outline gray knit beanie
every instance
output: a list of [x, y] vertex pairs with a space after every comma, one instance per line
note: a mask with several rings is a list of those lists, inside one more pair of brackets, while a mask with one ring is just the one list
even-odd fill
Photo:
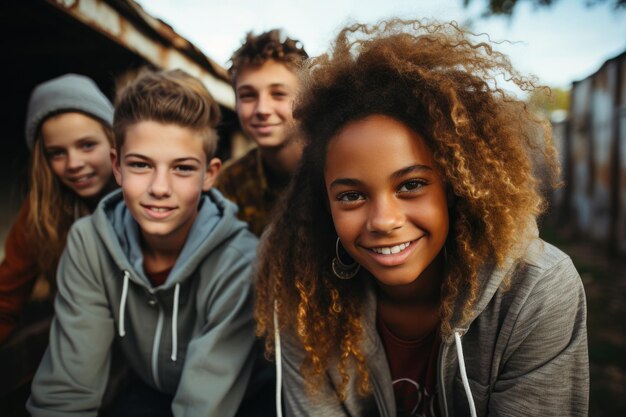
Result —
[[77, 111], [95, 117], [110, 126], [112, 125], [114, 109], [110, 101], [98, 88], [94, 81], [86, 76], [74, 74], [67, 74], [40, 84], [33, 90], [28, 105], [26, 123], [26, 141], [28, 148], [32, 150], [38, 130], [45, 119], [52, 114], [67, 111]]

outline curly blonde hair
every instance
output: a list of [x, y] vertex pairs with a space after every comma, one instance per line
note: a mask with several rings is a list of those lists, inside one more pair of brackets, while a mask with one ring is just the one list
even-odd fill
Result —
[[366, 283], [362, 280], [342, 281], [333, 276], [330, 267], [337, 235], [330, 214], [324, 182], [324, 162], [329, 142], [348, 123], [376, 113], [390, 116], [408, 125], [425, 139], [447, 184], [450, 215], [450, 231], [446, 242], [447, 273], [443, 280], [440, 312], [442, 336], [452, 334], [451, 322], [463, 324], [471, 317], [480, 286], [479, 270], [488, 265], [503, 265], [507, 259], [520, 257], [531, 238], [532, 226], [545, 206], [534, 169], [540, 163], [551, 175], [551, 184], [556, 185], [559, 169], [549, 125], [531, 113], [523, 102], [499, 86], [500, 76], [526, 91], [535, 88], [534, 80], [523, 76], [513, 69], [507, 57], [493, 49], [488, 41], [477, 42], [472, 34], [453, 23], [393, 20], [371, 26], [358, 24], [342, 29], [335, 41], [331, 52], [311, 60], [303, 72], [303, 89], [293, 114], [299, 122], [305, 144], [303, 159], [262, 246], [257, 286], [256, 316], [259, 335], [266, 335], [268, 353], [273, 351], [274, 311], [278, 314], [280, 327], [292, 332], [306, 352], [301, 372], [313, 387], [332, 362], [337, 364], [343, 382], [337, 387], [340, 398], [344, 398], [349, 380], [348, 367], [356, 366], [359, 391], [364, 394], [370, 391], [366, 362], [360, 346], [363, 335], [361, 320]]

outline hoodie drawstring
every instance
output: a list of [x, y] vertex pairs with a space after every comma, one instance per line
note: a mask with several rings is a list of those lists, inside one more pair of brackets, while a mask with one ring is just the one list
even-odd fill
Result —
[[176, 283], [174, 294], [173, 306], [172, 321], [172, 349], [171, 360], [176, 363], [177, 357], [177, 324], [179, 301], [180, 283]]
[[[274, 324], [275, 351], [276, 369], [276, 403], [277, 417], [282, 417], [282, 403], [281, 398], [282, 376], [282, 360], [280, 335], [278, 322], [277, 305], [276, 300], [274, 303], [274, 312], [273, 316]], [[461, 338], [461, 332], [455, 331], [454, 334], [455, 341], [462, 381], [468, 401], [471, 417], [477, 417], [475, 405], [469, 384], [466, 371], [462, 345]]]
[[469, 384], [466, 371], [462, 345], [461, 340], [461, 332], [455, 331], [454, 334], [456, 350], [457, 350], [458, 359], [461, 376], [463, 384], [468, 401], [470, 412], [471, 417], [477, 417], [474, 401]]
[[122, 293], [121, 297], [120, 302], [119, 336], [124, 338], [125, 334], [125, 328], [124, 321], [127, 297], [128, 293], [129, 273], [128, 271], [124, 270], [124, 277]]
[[274, 305], [274, 326], [275, 348], [276, 372], [276, 405], [277, 417], [282, 417], [282, 400], [281, 396], [282, 378], [282, 368], [281, 345], [279, 327], [277, 309], [277, 304], [275, 300]]
[[[175, 285], [173, 304], [172, 321], [172, 347], [171, 360], [176, 363], [177, 359], [177, 327], [179, 304], [180, 282]], [[122, 292], [120, 300], [120, 307], [118, 332], [120, 337], [124, 337], [126, 333], [125, 330], [125, 316], [126, 304], [128, 296], [129, 279], [130, 275], [128, 271], [124, 270], [124, 278]]]

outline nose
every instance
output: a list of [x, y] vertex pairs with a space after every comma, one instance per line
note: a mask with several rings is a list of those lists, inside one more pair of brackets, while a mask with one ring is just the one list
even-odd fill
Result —
[[403, 226], [406, 217], [399, 202], [391, 196], [388, 197], [373, 199], [371, 203], [367, 223], [367, 230], [374, 233], [383, 234], [389, 234]]
[[268, 116], [271, 112], [271, 98], [266, 94], [259, 94], [255, 110], [255, 115], [263, 117]]
[[161, 198], [169, 196], [171, 193], [171, 187], [170, 180], [168, 175], [167, 170], [163, 170], [155, 169], [152, 178], [149, 188], [149, 194], [157, 198]]
[[78, 171], [84, 167], [85, 163], [83, 158], [80, 153], [74, 150], [69, 150], [66, 162], [66, 166], [67, 170], [72, 171]]

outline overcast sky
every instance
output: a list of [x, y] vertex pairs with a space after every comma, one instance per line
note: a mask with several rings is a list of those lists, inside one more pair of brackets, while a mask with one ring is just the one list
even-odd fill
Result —
[[568, 87], [573, 81], [582, 79], [596, 71], [604, 61], [626, 50], [626, 9], [613, 10], [612, 0], [591, 8], [584, 7], [585, 0], [559, 0], [553, 7], [536, 9], [527, 2], [521, 0], [511, 21], [505, 17], [479, 18], [486, 0], [473, 0], [468, 10], [462, 7], [463, 0], [260, 0], [137, 0], [148, 13], [163, 20], [198, 47], [207, 55], [225, 67], [232, 52], [239, 47], [246, 33], [251, 30], [256, 33], [277, 27], [283, 28], [289, 36], [301, 40], [310, 55], [317, 55], [327, 50], [333, 37], [346, 23], [359, 22], [373, 23], [382, 18], [393, 16], [408, 18], [433, 18], [441, 20], [455, 20], [463, 24], [470, 23], [474, 31], [488, 33], [493, 40], [515, 42], [502, 44], [499, 48], [510, 56], [515, 66], [521, 71], [538, 76], [542, 82], [551, 86]]

